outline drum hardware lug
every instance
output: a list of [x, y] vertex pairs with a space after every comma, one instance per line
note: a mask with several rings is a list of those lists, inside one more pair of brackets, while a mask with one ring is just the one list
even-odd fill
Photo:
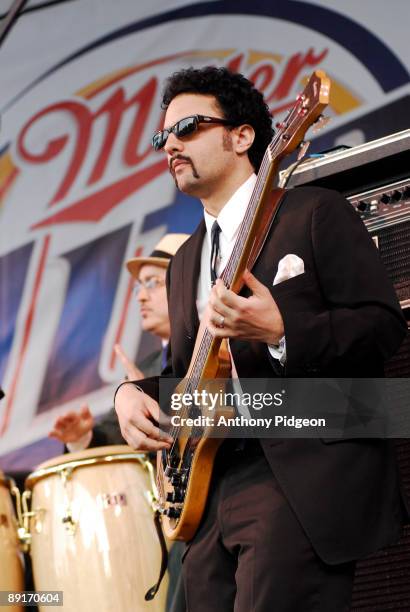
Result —
[[31, 533], [26, 530], [24, 526], [18, 528], [17, 533], [20, 546], [21, 550], [26, 553], [30, 552], [30, 547], [32, 538]]
[[44, 516], [47, 511], [43, 508], [39, 508], [31, 511], [25, 510], [23, 513], [23, 526], [20, 531], [20, 535], [19, 536], [22, 542], [24, 552], [29, 552], [32, 539], [32, 529], [38, 530], [35, 523], [30, 529], [30, 519], [39, 519], [40, 521], [44, 521]]
[[154, 513], [158, 511], [159, 512], [161, 512], [160, 505], [158, 499], [153, 493], [152, 491], [145, 491], [145, 496], [150, 506]]
[[10, 478], [8, 478], [7, 481], [11, 495], [15, 498], [16, 511], [17, 515], [17, 521], [19, 526], [22, 525], [22, 519], [21, 496], [20, 491], [13, 480]]
[[75, 535], [75, 534], [77, 527], [77, 521], [74, 521], [71, 511], [72, 510], [68, 507], [66, 511], [66, 513], [64, 517], [63, 515], [62, 522], [67, 532], [71, 535]]
[[46, 508], [41, 508], [33, 509], [29, 510], [28, 501], [31, 497], [31, 491], [25, 491], [22, 496], [22, 500], [23, 512], [22, 514], [23, 518], [23, 527], [28, 534], [29, 534], [31, 539], [30, 520], [32, 518], [36, 518], [40, 516], [40, 519], [43, 519], [43, 517], [46, 512]]
[[30, 511], [28, 506], [28, 502], [31, 498], [31, 491], [25, 490], [21, 496], [21, 502], [19, 521], [18, 536], [21, 548], [26, 553], [30, 551], [32, 537], [30, 529], [30, 518], [36, 514]]
[[147, 491], [147, 498], [150, 504], [155, 510], [154, 505], [158, 504], [159, 497], [158, 490], [156, 483], [155, 475], [153, 465], [149, 460], [145, 460], [142, 464], [147, 471], [150, 479], [151, 491]]
[[10, 490], [11, 495], [15, 498], [15, 502], [17, 518], [18, 534], [19, 540], [21, 545], [24, 545], [20, 537], [20, 533], [24, 532], [24, 518], [22, 507], [22, 501], [20, 491], [12, 479], [8, 479]]
[[62, 469], [60, 473], [60, 476], [63, 483], [63, 486], [65, 486], [68, 481], [71, 477], [73, 472], [74, 471], [72, 467], [67, 467], [63, 469]]
[[[25, 519], [27, 512], [28, 514], [26, 503], [27, 496], [21, 496], [20, 491], [11, 478], [9, 481], [10, 493], [14, 496], [15, 500], [17, 519], [17, 535], [20, 548], [23, 552], [28, 552], [30, 547], [31, 539], [31, 535], [28, 529], [27, 530], [28, 523]], [[22, 506], [22, 497], [24, 500], [24, 512]]]
[[[77, 521], [73, 520], [72, 512], [69, 501], [67, 507], [65, 511], [65, 515], [61, 519], [66, 531], [71, 535], [74, 536], [76, 532], [77, 526]], [[68, 466], [60, 471], [60, 476], [64, 490], [66, 487], [68, 482], [71, 478], [75, 467]]]

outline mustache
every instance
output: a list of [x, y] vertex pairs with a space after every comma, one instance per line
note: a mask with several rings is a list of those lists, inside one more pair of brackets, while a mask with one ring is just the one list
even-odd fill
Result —
[[174, 161], [179, 160], [185, 161], [191, 165], [192, 168], [193, 164], [192, 161], [189, 157], [179, 154], [175, 154], [177, 155], [172, 156], [169, 161], [169, 169], [172, 175], [174, 173], [173, 166]]
[[190, 164], [192, 169], [192, 171], [194, 178], [199, 179], [200, 177], [199, 173], [197, 171], [195, 166], [190, 157], [179, 154], [175, 154], [177, 155], [172, 156], [169, 161], [169, 170], [172, 176], [177, 187], [178, 189], [178, 185], [175, 173], [173, 166], [173, 162], [176, 160], [181, 160], [186, 162]]

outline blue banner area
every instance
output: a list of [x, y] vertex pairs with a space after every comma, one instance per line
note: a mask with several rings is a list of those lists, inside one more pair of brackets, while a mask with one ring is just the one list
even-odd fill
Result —
[[147, 215], [142, 228], [144, 232], [164, 224], [167, 226], [167, 233], [193, 233], [203, 216], [203, 209], [202, 205], [198, 199], [186, 195], [176, 190], [175, 196], [175, 200], [169, 205], [154, 212]]
[[38, 412], [47, 410], [55, 405], [99, 388], [102, 384], [98, 371], [98, 364], [103, 340], [110, 316], [130, 230], [128, 226], [63, 255], [70, 264], [71, 272], [66, 299], [57, 333], [50, 355], [49, 365], [45, 377]]
[[33, 248], [34, 243], [30, 243], [5, 255], [0, 258], [0, 384], [3, 379], [15, 331], [17, 317], [26, 278], [29, 263]]

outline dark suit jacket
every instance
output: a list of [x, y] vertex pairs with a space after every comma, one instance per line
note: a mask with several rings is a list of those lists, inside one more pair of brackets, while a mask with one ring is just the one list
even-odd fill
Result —
[[[393, 289], [374, 244], [358, 215], [340, 194], [326, 189], [303, 187], [288, 191], [261, 253], [252, 271], [256, 277], [268, 287], [277, 303], [284, 321], [287, 352], [286, 367], [282, 368], [269, 354], [266, 343], [235, 341], [230, 343], [239, 377], [377, 377], [383, 375], [383, 362], [397, 350], [406, 332], [406, 325]], [[290, 504], [320, 557], [328, 563], [339, 563], [364, 556], [399, 538], [402, 511], [395, 458], [389, 441], [371, 439], [334, 441], [317, 439], [263, 439], [261, 443], [268, 461]], [[205, 226], [203, 221], [197, 230], [175, 255], [168, 270], [168, 283], [171, 326], [172, 369], [174, 377], [183, 377], [189, 366], [199, 322], [196, 307], [197, 282], [200, 270], [200, 257]], [[306, 273], [272, 286], [280, 259], [291, 252], [304, 260]], [[152, 381], [147, 381], [145, 389], [153, 395]], [[241, 294], [250, 295], [246, 287]]]

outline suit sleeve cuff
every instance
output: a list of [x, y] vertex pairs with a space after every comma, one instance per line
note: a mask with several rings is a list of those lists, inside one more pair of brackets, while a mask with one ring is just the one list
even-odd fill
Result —
[[285, 365], [286, 361], [286, 340], [284, 335], [280, 340], [279, 345], [275, 345], [267, 344], [270, 355], [275, 359], [278, 360], [281, 365]]

